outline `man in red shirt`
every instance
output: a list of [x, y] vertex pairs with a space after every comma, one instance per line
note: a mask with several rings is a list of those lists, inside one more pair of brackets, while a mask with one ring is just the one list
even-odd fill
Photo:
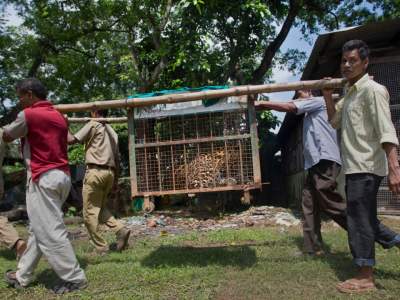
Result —
[[10, 142], [21, 137], [23, 154], [27, 170], [27, 187], [26, 200], [28, 216], [30, 221], [28, 245], [25, 252], [19, 261], [17, 271], [7, 271], [5, 275], [6, 281], [15, 288], [27, 286], [32, 280], [34, 270], [43, 254], [57, 275], [61, 278], [62, 282], [53, 289], [55, 293], [60, 294], [84, 288], [88, 285], [84, 272], [80, 267], [69, 239], [63, 219], [61, 208], [68, 195], [71, 185], [67, 154], [67, 142], [68, 126], [63, 116], [55, 110], [52, 104], [46, 100], [47, 90], [41, 82], [33, 77], [17, 83], [16, 89], [23, 111], [19, 113], [16, 120], [4, 128], [3, 141]]

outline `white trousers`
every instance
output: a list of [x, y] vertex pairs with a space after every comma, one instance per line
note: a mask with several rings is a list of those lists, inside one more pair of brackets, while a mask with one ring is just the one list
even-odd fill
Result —
[[77, 283], [87, 280], [84, 272], [80, 267], [71, 244], [68, 238], [61, 208], [68, 195], [71, 185], [70, 177], [62, 171], [57, 169], [53, 169], [42, 174], [37, 182], [30, 180], [27, 189], [27, 196], [26, 200], [28, 217], [30, 221], [29, 232], [29, 236], [26, 249], [18, 264], [16, 276], [19, 282], [22, 286], [26, 286], [31, 282], [34, 270], [43, 254], [52, 268], [61, 279], [65, 281]]

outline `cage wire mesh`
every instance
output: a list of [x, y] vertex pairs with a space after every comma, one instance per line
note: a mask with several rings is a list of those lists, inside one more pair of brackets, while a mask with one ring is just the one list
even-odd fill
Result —
[[252, 149], [249, 121], [247, 109], [238, 109], [240, 110], [199, 113], [175, 116], [170, 116], [159, 118], [135, 119], [134, 132], [135, 140], [136, 166], [138, 193], [187, 190], [196, 189], [217, 189], [221, 187], [252, 184], [254, 180]]
[[[400, 139], [400, 67], [400, 62], [388, 62], [386, 63], [371, 64], [368, 70], [369, 75], [374, 76], [374, 80], [385, 86], [390, 94], [390, 107], [392, 120], [395, 127], [398, 138]], [[385, 177], [382, 182], [377, 196], [378, 210], [382, 213], [387, 212], [400, 214], [400, 197], [396, 195], [389, 190], [387, 178]], [[400, 147], [397, 148], [398, 157], [400, 157]]]

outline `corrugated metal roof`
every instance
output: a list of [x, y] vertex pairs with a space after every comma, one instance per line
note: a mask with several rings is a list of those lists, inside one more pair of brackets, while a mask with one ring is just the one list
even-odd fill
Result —
[[365, 41], [369, 45], [373, 54], [373, 49], [381, 48], [390, 45], [399, 45], [400, 41], [400, 19], [395, 19], [381, 22], [371, 23], [361, 26], [348, 28], [320, 35], [317, 39], [314, 46], [301, 78], [303, 80], [309, 80], [318, 79], [338, 73], [341, 54], [341, 49], [344, 43], [352, 39], [360, 39]]

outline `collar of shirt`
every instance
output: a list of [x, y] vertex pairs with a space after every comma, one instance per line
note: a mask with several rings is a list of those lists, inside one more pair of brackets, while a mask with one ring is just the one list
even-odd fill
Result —
[[41, 100], [39, 101], [38, 101], [34, 103], [30, 106], [30, 108], [34, 108], [41, 107], [52, 106], [52, 103], [50, 101], [46, 100]]
[[346, 84], [345, 89], [346, 93], [348, 93], [352, 91], [354, 89], [358, 91], [359, 90], [370, 80], [369, 75], [368, 73], [364, 74], [354, 85], [351, 86], [350, 87], [348, 83]]

